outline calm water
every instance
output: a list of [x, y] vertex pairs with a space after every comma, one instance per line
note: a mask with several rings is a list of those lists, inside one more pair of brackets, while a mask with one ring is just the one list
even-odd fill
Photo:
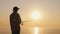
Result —
[[[58, 27], [54, 28], [45, 28], [47, 27], [42, 28], [34, 25], [31, 23], [24, 23], [23, 27], [22, 25], [21, 28], [21, 34], [60, 34], [60, 28], [56, 28]], [[11, 34], [10, 26], [9, 23], [5, 24], [7, 23], [3, 24], [4, 23], [0, 24], [0, 34]], [[34, 28], [34, 26], [35, 26], [35, 27]]]
[[[54, 29], [45, 28], [35, 27], [27, 28], [29, 27], [25, 28], [21, 28], [21, 34], [60, 34], [60, 29], [55, 29], [53, 28]], [[11, 31], [9, 29], [5, 28], [5, 30], [0, 30], [0, 34], [11, 34]], [[3, 27], [3, 29], [4, 29], [4, 28]]]

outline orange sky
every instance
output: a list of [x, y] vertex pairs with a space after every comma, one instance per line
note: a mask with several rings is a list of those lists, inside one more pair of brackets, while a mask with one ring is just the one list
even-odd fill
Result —
[[[32, 20], [31, 19], [30, 15], [32, 11], [38, 9], [41, 13], [42, 17], [39, 21], [38, 19], [38, 24], [35, 24], [40, 27], [56, 26], [57, 27], [58, 26], [59, 28], [60, 22], [60, 0], [0, 0], [0, 28], [3, 27], [9, 27], [9, 16], [12, 12], [12, 10], [14, 6], [18, 6], [20, 9], [18, 13], [22, 16], [21, 17], [22, 21], [28, 20]], [[30, 25], [35, 26], [34, 24], [36, 23], [31, 22], [32, 24]], [[28, 25], [29, 25], [29, 23], [25, 23]], [[41, 25], [42, 26], [40, 26], [40, 25]], [[48, 25], [49, 26], [47, 26], [47, 25]], [[27, 27], [27, 26], [26, 25], [26, 27]]]

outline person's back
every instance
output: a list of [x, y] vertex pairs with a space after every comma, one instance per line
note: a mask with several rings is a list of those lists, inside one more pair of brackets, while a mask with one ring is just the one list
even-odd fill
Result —
[[13, 10], [14, 11], [10, 16], [10, 22], [12, 34], [20, 34], [20, 27], [21, 19], [18, 13], [17, 12], [18, 8], [16, 7], [14, 7]]
[[21, 29], [19, 27], [21, 26], [19, 25], [21, 21], [19, 17], [19, 14], [15, 13], [12, 13], [10, 16], [10, 22], [12, 31], [15, 31]]

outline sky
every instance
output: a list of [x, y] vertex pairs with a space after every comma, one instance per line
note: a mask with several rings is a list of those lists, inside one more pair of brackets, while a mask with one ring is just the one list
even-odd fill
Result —
[[[60, 0], [0, 0], [0, 29], [4, 29], [6, 27], [10, 28], [10, 27], [9, 23], [10, 25], [9, 20], [9, 15], [14, 11], [12, 11], [14, 6], [18, 6], [20, 9], [18, 13], [20, 14], [22, 21], [27, 21], [31, 20], [31, 14], [33, 11], [34, 10], [39, 10], [40, 14], [41, 12], [41, 16], [40, 21], [39, 19], [37, 24], [38, 24], [37, 26], [42, 27], [59, 27], [60, 25]], [[32, 23], [34, 22], [30, 23], [23, 23], [27, 26], [25, 27], [29, 27], [29, 26], [26, 25], [30, 25], [30, 27], [33, 26], [34, 25], [35, 27], [36, 25], [33, 24], [35, 24], [37, 23]], [[8, 30], [9, 30], [9, 29], [8, 28]]]

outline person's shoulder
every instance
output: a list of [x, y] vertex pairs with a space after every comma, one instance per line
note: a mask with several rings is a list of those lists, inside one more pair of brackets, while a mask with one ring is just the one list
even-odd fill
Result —
[[19, 13], [16, 14], [19, 15]]
[[10, 16], [13, 16], [13, 13], [11, 13]]
[[18, 18], [20, 16], [18, 12], [17, 14]]

